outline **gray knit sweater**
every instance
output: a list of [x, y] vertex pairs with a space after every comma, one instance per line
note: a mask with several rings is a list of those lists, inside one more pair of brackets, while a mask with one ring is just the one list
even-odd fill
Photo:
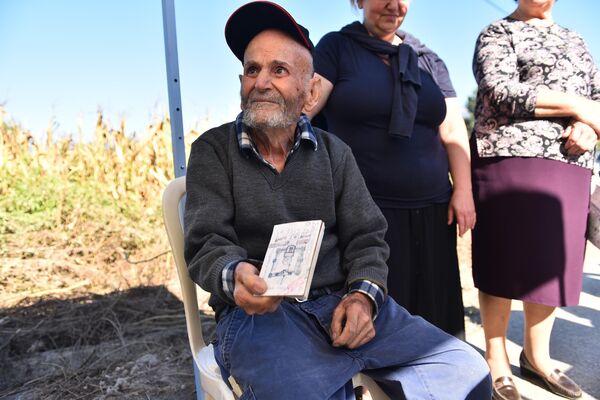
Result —
[[309, 141], [301, 141], [300, 146], [289, 158], [283, 171], [278, 174], [259, 161], [240, 150], [233, 122], [204, 132], [192, 145], [186, 179], [187, 197], [184, 220], [185, 232], [185, 257], [192, 280], [211, 293], [210, 304], [218, 316], [225, 306], [234, 302], [224, 293], [222, 286], [222, 270], [230, 262], [246, 259], [263, 260], [274, 224], [294, 221], [319, 219], [325, 222], [325, 231], [311, 288], [348, 285], [358, 280], [369, 280], [386, 289], [388, 247], [384, 240], [387, 225], [385, 219], [369, 194], [350, 149], [338, 138], [314, 127], [318, 143], [316, 152]]

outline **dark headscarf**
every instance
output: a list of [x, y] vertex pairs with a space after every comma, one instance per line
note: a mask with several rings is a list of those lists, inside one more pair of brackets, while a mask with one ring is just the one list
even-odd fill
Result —
[[417, 92], [421, 85], [417, 54], [412, 47], [404, 43], [397, 46], [383, 40], [370, 36], [365, 27], [357, 21], [342, 28], [341, 33], [349, 37], [368, 50], [374, 53], [388, 55], [390, 59], [394, 84], [393, 91], [393, 97], [390, 122], [388, 132], [393, 137], [401, 137], [410, 138], [412, 134], [417, 107], [418, 94]]

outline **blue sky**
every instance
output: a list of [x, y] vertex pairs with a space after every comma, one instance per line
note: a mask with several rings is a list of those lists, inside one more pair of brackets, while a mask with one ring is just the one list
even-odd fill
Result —
[[[74, 134], [77, 138], [79, 126], [86, 137], [92, 131], [97, 109], [102, 109], [106, 118], [115, 126], [124, 116], [127, 133], [141, 134], [145, 125], [155, 116], [165, 115], [168, 108], [162, 25], [161, 0], [0, 0], [0, 100], [11, 117], [40, 137], [51, 119], [55, 120], [58, 134]], [[245, 1], [231, 0], [175, 0], [184, 127], [202, 129], [234, 118], [239, 109], [239, 84], [240, 62], [230, 53], [223, 36], [223, 29], [228, 16]], [[512, 11], [516, 5], [513, 0], [414, 0], [402, 28], [414, 34], [446, 61], [462, 104], [475, 87], [471, 71], [471, 58], [476, 37], [484, 26]], [[314, 43], [326, 33], [362, 17], [360, 13], [352, 10], [347, 0], [276, 0], [309, 29]], [[586, 40], [598, 65], [600, 60], [600, 0], [561, 0], [556, 3], [553, 15], [559, 24], [577, 30]]]

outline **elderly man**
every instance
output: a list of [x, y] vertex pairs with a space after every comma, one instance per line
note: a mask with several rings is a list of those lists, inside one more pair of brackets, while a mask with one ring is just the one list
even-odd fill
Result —
[[[305, 400], [343, 399], [354, 398], [349, 381], [360, 370], [375, 379], [392, 399], [489, 399], [491, 395], [489, 374], [483, 358], [466, 344], [444, 333], [419, 317], [412, 316], [385, 294], [388, 249], [384, 241], [386, 221], [368, 193], [350, 149], [334, 136], [311, 126], [305, 114], [317, 103], [320, 81], [312, 75], [312, 44], [306, 30], [278, 5], [267, 2], [252, 2], [233, 12], [226, 26], [225, 33], [228, 44], [243, 66], [241, 81], [241, 112], [235, 121], [207, 131], [193, 143], [187, 177], [187, 201], [185, 213], [185, 254], [192, 279], [211, 294], [210, 304], [215, 310], [217, 322], [215, 356], [225, 380], [233, 376], [243, 392], [241, 399]], [[259, 296], [268, 288], [258, 274], [274, 224], [317, 219], [324, 221], [325, 231], [308, 300], [303, 302], [288, 298]]]

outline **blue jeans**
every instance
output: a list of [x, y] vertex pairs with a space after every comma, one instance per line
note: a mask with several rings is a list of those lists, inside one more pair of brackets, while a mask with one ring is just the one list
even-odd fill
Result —
[[481, 356], [467, 344], [445, 333], [419, 317], [413, 316], [388, 297], [374, 322], [377, 334], [374, 339], [357, 349], [336, 348], [331, 345], [329, 330], [333, 311], [341, 299], [342, 293], [334, 293], [301, 303], [283, 301], [274, 313], [251, 317], [238, 307], [231, 307], [224, 313], [217, 325], [217, 339], [214, 344], [216, 360], [226, 381], [231, 374], [244, 391], [241, 399], [278, 400], [345, 400], [354, 398], [349, 382], [356, 373], [361, 372], [373, 378], [391, 399], [465, 399], [482, 400], [491, 398], [491, 381], [487, 365]]

